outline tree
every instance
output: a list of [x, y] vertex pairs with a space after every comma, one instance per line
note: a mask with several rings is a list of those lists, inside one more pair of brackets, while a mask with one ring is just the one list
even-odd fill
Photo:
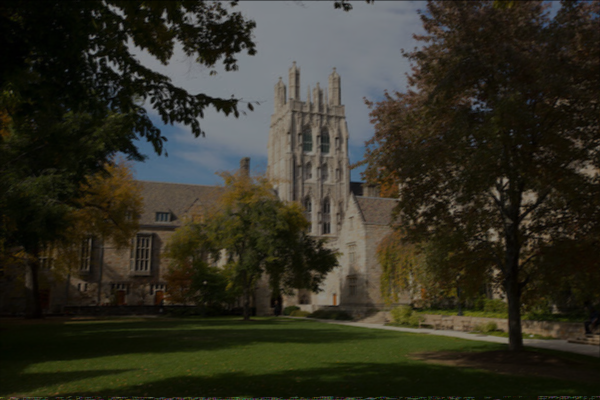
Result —
[[27, 2], [7, 1], [0, 4], [0, 44], [6, 57], [0, 69], [0, 207], [2, 214], [0, 237], [4, 250], [18, 248], [30, 255], [30, 269], [34, 270], [42, 248], [63, 237], [70, 225], [69, 213], [83, 194], [80, 190], [88, 177], [98, 173], [118, 151], [139, 162], [144, 159], [134, 142], [144, 136], [160, 155], [165, 139], [147, 116], [146, 107], [153, 108], [165, 123], [182, 123], [189, 126], [196, 137], [202, 134], [198, 120], [206, 107], [211, 106], [224, 113], [238, 115], [237, 99], [223, 99], [203, 94], [192, 94], [172, 84], [169, 78], [142, 65], [134, 55], [134, 49], [145, 50], [164, 64], [168, 64], [176, 46], [180, 46], [185, 54], [215, 72], [216, 62], [222, 62], [226, 70], [237, 70], [236, 55], [245, 50], [251, 55], [256, 52], [251, 33], [255, 25], [220, 2], [185, 1], [177, 2], [127, 2], [119, 1], [66, 3], [55, 1]]
[[[563, 2], [555, 17], [551, 18], [546, 10], [548, 5], [538, 1], [516, 2], [510, 7], [495, 7], [493, 2], [463, 2], [429, 1], [422, 19], [427, 34], [415, 38], [425, 43], [424, 47], [404, 54], [414, 63], [407, 92], [387, 96], [371, 111], [376, 135], [368, 142], [366, 179], [376, 181], [393, 175], [399, 185], [398, 227], [410, 242], [438, 245], [445, 266], [466, 276], [490, 268], [507, 297], [509, 314], [509, 350], [522, 350], [521, 323], [521, 301], [529, 288], [537, 289], [554, 261], [550, 255], [559, 253], [578, 261], [578, 250], [585, 248], [589, 262], [581, 271], [598, 271], [598, 237], [600, 186], [600, 100], [597, 88], [600, 84], [600, 32], [597, 28], [600, 15], [600, 2]], [[560, 265], [567, 275], [572, 263]]]
[[[328, 272], [337, 265], [337, 257], [335, 252], [324, 247], [324, 241], [309, 237], [305, 232], [308, 224], [299, 205], [295, 203], [286, 204], [278, 199], [267, 180], [263, 178], [253, 178], [241, 172], [237, 174], [221, 174], [225, 181], [226, 190], [219, 203], [219, 209], [204, 213], [204, 223], [190, 222], [177, 232], [169, 244], [169, 255], [175, 262], [175, 271], [191, 271], [188, 279], [192, 282], [186, 296], [199, 292], [201, 301], [206, 301], [210, 296], [203, 297], [202, 293], [215, 293], [220, 284], [220, 277], [225, 277], [231, 293], [242, 297], [244, 309], [244, 320], [249, 320], [251, 294], [259, 278], [266, 273], [272, 290], [277, 294], [297, 288], [304, 288], [316, 291]], [[223, 252], [224, 256], [222, 273], [217, 276], [207, 263], [220, 261]]]

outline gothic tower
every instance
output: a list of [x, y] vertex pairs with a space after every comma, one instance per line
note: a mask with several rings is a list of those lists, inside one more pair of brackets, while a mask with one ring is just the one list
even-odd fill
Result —
[[328, 97], [318, 83], [311, 93], [309, 86], [305, 102], [300, 99], [300, 71], [295, 62], [289, 70], [289, 99], [286, 98], [286, 86], [280, 77], [275, 87], [274, 112], [271, 119], [268, 147], [268, 164], [267, 173], [274, 185], [280, 198], [286, 201], [298, 201], [304, 206], [307, 217], [311, 224], [311, 234], [318, 236], [337, 236], [350, 193], [350, 177], [348, 151], [348, 133], [345, 115], [345, 108], [341, 103], [340, 75], [334, 69], [328, 80]]

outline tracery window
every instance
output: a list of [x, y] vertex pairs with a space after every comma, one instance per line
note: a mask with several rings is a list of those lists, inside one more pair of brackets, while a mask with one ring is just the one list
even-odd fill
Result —
[[329, 153], [330, 147], [330, 139], [329, 134], [327, 130], [327, 128], [323, 128], [321, 132], [321, 152], [325, 154]]
[[302, 135], [303, 151], [307, 152], [311, 152], [313, 147], [312, 133], [311, 132], [309, 128], [305, 128], [303, 131]]
[[331, 233], [331, 209], [330, 202], [329, 198], [325, 198], [323, 201], [322, 214], [322, 234], [327, 234]]

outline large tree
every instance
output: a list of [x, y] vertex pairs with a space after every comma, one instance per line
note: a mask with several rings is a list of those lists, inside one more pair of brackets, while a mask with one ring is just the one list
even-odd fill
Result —
[[186, 295], [202, 292], [204, 281], [209, 285], [218, 279], [210, 279], [214, 271], [209, 269], [208, 263], [220, 261], [223, 266], [223, 276], [227, 279], [229, 290], [242, 296], [245, 320], [249, 320], [252, 293], [263, 273], [268, 275], [270, 287], [276, 294], [302, 288], [317, 292], [326, 275], [337, 265], [337, 256], [334, 250], [326, 248], [323, 240], [314, 239], [306, 234], [307, 222], [300, 206], [296, 203], [287, 204], [278, 199], [268, 181], [263, 178], [253, 178], [241, 172], [236, 174], [221, 174], [225, 181], [225, 191], [216, 210], [204, 210], [203, 222], [190, 222], [177, 231], [169, 245], [169, 255], [174, 262], [172, 276], [187, 276], [191, 290], [186, 290], [185, 285], [179, 285], [178, 291]]
[[[376, 134], [368, 143], [366, 177], [373, 181], [393, 181], [399, 185], [398, 227], [410, 242], [441, 244], [446, 251], [442, 259], [447, 267], [467, 274], [489, 268], [506, 294], [509, 312], [509, 350], [522, 349], [521, 322], [521, 300], [528, 287], [534, 287], [557, 260], [552, 257], [559, 249], [563, 260], [572, 259], [561, 267], [579, 268], [582, 272], [598, 270], [600, 207], [600, 91], [600, 1], [564, 1], [554, 16], [550, 16], [547, 3], [536, 1], [514, 2], [511, 7], [495, 7], [494, 2], [430, 1], [421, 16], [426, 33], [415, 37], [425, 45], [404, 54], [414, 63], [407, 92], [388, 95], [372, 111]], [[585, 266], [576, 267], [580, 258]]]
[[145, 51], [167, 65], [177, 48], [215, 73], [217, 63], [221, 62], [225, 70], [237, 70], [236, 57], [240, 52], [255, 53], [252, 31], [255, 24], [231, 9], [236, 3], [193, 1], [158, 1], [152, 2], [96, 1], [63, 2], [57, 1], [5, 1], [0, 4], [0, 44], [4, 56], [0, 71], [0, 207], [2, 213], [0, 240], [4, 250], [22, 249], [31, 256], [30, 270], [37, 271], [37, 260], [43, 247], [63, 236], [70, 224], [69, 214], [84, 194], [81, 190], [87, 177], [99, 172], [116, 153], [120, 152], [135, 160], [144, 160], [136, 145], [136, 139], [146, 138], [160, 155], [166, 139], [148, 116], [147, 109], [153, 109], [166, 124], [181, 123], [190, 127], [195, 136], [202, 135], [199, 120], [209, 105], [224, 113], [238, 115], [236, 98], [223, 99], [202, 93], [194, 94], [174, 85], [168, 77], [141, 64], [134, 52]]

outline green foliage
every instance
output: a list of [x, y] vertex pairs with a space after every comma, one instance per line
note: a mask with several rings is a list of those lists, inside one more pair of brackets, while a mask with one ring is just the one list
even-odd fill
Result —
[[[2, 2], [0, 24], [3, 28], [0, 44], [8, 56], [0, 69], [0, 92], [9, 91], [19, 103], [15, 111], [20, 115], [36, 116], [40, 111], [62, 115], [65, 109], [84, 115], [95, 115], [109, 111], [131, 116], [126, 122], [134, 137], [145, 137], [160, 155], [165, 139], [149, 117], [144, 106], [153, 109], [164, 123], [189, 125], [195, 137], [203, 134], [198, 119], [209, 105], [227, 115], [231, 113], [238, 115], [237, 100], [217, 98], [204, 94], [190, 94], [185, 89], [175, 86], [168, 77], [141, 64], [135, 54], [142, 49], [164, 65], [169, 63], [176, 48], [180, 48], [186, 56], [211, 69], [211, 74], [216, 72], [215, 65], [221, 61], [226, 71], [238, 70], [236, 54], [245, 51], [252, 56], [256, 51], [252, 36], [255, 23], [247, 20], [225, 3], [200, 1], [108, 2], [88, 2], [69, 4], [58, 1], [35, 2]], [[127, 147], [127, 154], [140, 156], [131, 140]]]
[[488, 323], [480, 324], [474, 327], [474, 331], [480, 332], [483, 333], [487, 333], [494, 332], [498, 330], [497, 324], [494, 322], [486, 322]]
[[[515, 2], [509, 7], [498, 7], [498, 2], [468, 2], [430, 1], [422, 17], [425, 33], [416, 37], [424, 46], [404, 54], [414, 65], [408, 81], [411, 88], [404, 93], [385, 94], [385, 99], [375, 105], [371, 114], [376, 134], [367, 144], [365, 174], [368, 181], [399, 185], [398, 228], [407, 242], [425, 246], [427, 270], [436, 276], [434, 289], [447, 297], [457, 282], [465, 296], [474, 298], [483, 283], [499, 286], [506, 292], [510, 321], [518, 320], [523, 302], [533, 302], [536, 297], [549, 297], [564, 283], [580, 297], [599, 295], [590, 282], [598, 282], [600, 227], [600, 183], [595, 172], [599, 170], [598, 143], [600, 120], [598, 89], [600, 85], [600, 32], [597, 28], [600, 16], [600, 2], [562, 2], [555, 16], [547, 12], [548, 5], [542, 2]], [[510, 350], [520, 350], [522, 346], [520, 324], [511, 324]]]
[[353, 319], [349, 314], [344, 311], [340, 310], [332, 310], [320, 309], [308, 315], [309, 318], [321, 319], [340, 320], [351, 320]]
[[498, 299], [486, 299], [484, 302], [484, 306], [483, 311], [493, 313], [507, 313], [508, 311], [507, 303], [505, 301]]
[[413, 312], [412, 307], [410, 306], [400, 306], [391, 310], [391, 315], [394, 323], [404, 324], [408, 324], [408, 321], [411, 316]]
[[394, 308], [390, 311], [392, 318], [393, 323], [401, 325], [410, 326], [419, 326], [420, 321], [423, 321], [424, 317], [415, 312], [411, 306], [406, 305]]
[[306, 317], [310, 315], [310, 312], [301, 310], [293, 310], [289, 315], [293, 317]]
[[300, 307], [296, 306], [288, 306], [283, 309], [283, 315], [289, 315], [294, 311], [300, 310]]
[[[228, 302], [235, 297], [242, 296], [245, 320], [250, 317], [250, 295], [257, 281], [264, 273], [268, 274], [270, 286], [275, 294], [301, 288], [317, 291], [326, 274], [337, 265], [336, 253], [324, 246], [324, 241], [306, 235], [307, 222], [299, 205], [295, 203], [286, 204], [278, 199], [268, 181], [262, 177], [253, 178], [242, 171], [236, 174], [221, 174], [225, 181], [225, 190], [216, 209], [204, 211], [197, 217], [205, 222], [190, 221], [177, 231], [169, 245], [169, 254], [176, 266], [173, 276], [183, 275], [183, 279], [177, 279], [184, 295], [201, 302]], [[223, 270], [210, 269], [208, 265], [219, 260], [222, 256], [221, 249], [225, 255]]]

